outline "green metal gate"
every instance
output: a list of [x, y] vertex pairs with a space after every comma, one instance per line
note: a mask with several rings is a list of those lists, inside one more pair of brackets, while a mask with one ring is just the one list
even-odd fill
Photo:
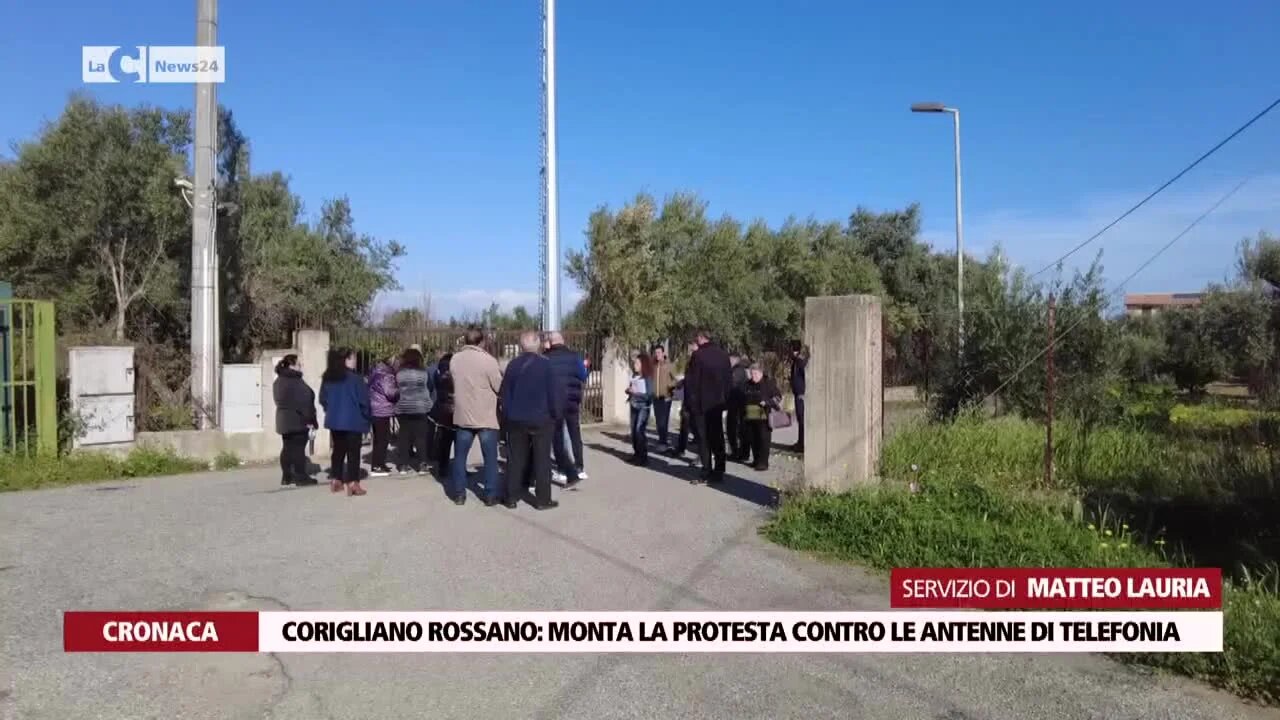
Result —
[[55, 342], [56, 338], [54, 306], [52, 302], [0, 298], [0, 452], [27, 454], [43, 453], [56, 454], [58, 449], [57, 404]]

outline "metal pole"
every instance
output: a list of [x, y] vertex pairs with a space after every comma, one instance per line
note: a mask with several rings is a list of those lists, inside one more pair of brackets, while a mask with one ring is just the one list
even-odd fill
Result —
[[957, 281], [957, 339], [959, 356], [963, 356], [965, 336], [964, 325], [964, 307], [963, 290], [964, 256], [962, 206], [962, 187], [960, 131], [960, 113], [958, 109], [952, 110], [954, 122], [956, 223]]
[[[216, 131], [216, 84], [197, 82], [195, 104], [196, 126], [194, 164], [195, 168], [192, 234], [191, 325], [192, 397], [199, 429], [208, 429], [216, 426], [218, 333], [217, 328], [217, 273], [215, 158], [217, 144]], [[197, 46], [216, 46], [217, 0], [197, 0]]]
[[1055, 298], [1053, 294], [1049, 295], [1048, 313], [1048, 351], [1046, 355], [1046, 371], [1047, 375], [1046, 392], [1047, 407], [1046, 440], [1044, 455], [1044, 474], [1045, 486], [1050, 488], [1053, 484], [1054, 454], [1053, 427], [1054, 423], [1055, 378], [1054, 355], [1056, 311], [1056, 303]]
[[544, 271], [542, 321], [545, 332], [559, 330], [561, 317], [559, 287], [557, 147], [556, 142], [555, 40], [555, 0], [544, 0], [544, 80], [544, 114], [543, 119], [544, 151], [543, 194], [545, 206], [543, 236]]

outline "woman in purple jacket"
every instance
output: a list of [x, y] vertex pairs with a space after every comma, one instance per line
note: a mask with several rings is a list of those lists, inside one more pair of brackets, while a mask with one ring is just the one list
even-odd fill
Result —
[[369, 383], [372, 417], [373, 446], [370, 461], [370, 475], [375, 476], [385, 476], [391, 473], [387, 464], [387, 455], [391, 429], [391, 419], [396, 413], [396, 404], [399, 398], [399, 391], [395, 370], [391, 365], [391, 357], [380, 360], [370, 372]]

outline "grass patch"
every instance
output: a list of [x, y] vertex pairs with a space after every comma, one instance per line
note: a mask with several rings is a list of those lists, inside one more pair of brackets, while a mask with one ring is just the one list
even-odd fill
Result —
[[1150, 542], [1162, 535], [1198, 564], [1221, 566], [1230, 574], [1240, 578], [1247, 569], [1280, 564], [1280, 494], [1276, 479], [1278, 464], [1270, 448], [1253, 443], [1232, 443], [1162, 432], [1135, 425], [1106, 425], [1084, 432], [1071, 422], [1060, 422], [1055, 429], [1055, 487], [1049, 492], [1043, 488], [1044, 427], [1012, 416], [991, 420], [967, 415], [947, 424], [916, 423], [895, 432], [884, 448], [880, 470], [885, 477], [917, 480], [924, 486], [963, 480], [993, 490], [1054, 497], [1057, 502], [1074, 501], [1077, 520], [1109, 512], [1122, 516], [1137, 529], [1140, 539]]
[[96, 482], [115, 479], [170, 475], [207, 470], [209, 465], [205, 462], [183, 457], [166, 450], [138, 448], [123, 456], [89, 452], [68, 454], [63, 456], [24, 456], [0, 454], [0, 492], [23, 490]]
[[[1227, 465], [1211, 448], [1140, 429], [1108, 427], [1094, 432], [1074, 447], [1068, 439], [1058, 447], [1061, 487], [1042, 488], [1043, 428], [1017, 419], [984, 420], [965, 417], [949, 425], [920, 425], [902, 429], [885, 444], [881, 473], [888, 479], [878, 487], [841, 495], [799, 495], [788, 497], [763, 532], [770, 540], [789, 547], [884, 570], [897, 567], [1150, 567], [1192, 563], [1199, 547], [1172, 534], [1166, 542], [1163, 527], [1136, 523], [1128, 505], [1091, 506], [1088, 500], [1102, 490], [1140, 498], [1153, 492], [1178, 492], [1194, 499], [1189, 504], [1196, 514], [1183, 529], [1188, 536], [1213, 532], [1243, 533], [1229, 522], [1207, 525], [1205, 512], [1219, 512], [1223, 503], [1240, 503], [1250, 487], [1228, 479], [1242, 467]], [[1224, 653], [1120, 655], [1116, 659], [1163, 668], [1207, 681], [1253, 699], [1280, 705], [1280, 570], [1259, 579], [1237, 569], [1237, 579], [1226, 584], [1224, 607]], [[1195, 487], [1197, 473], [1205, 473], [1210, 487]], [[1263, 544], [1254, 529], [1253, 543]]]

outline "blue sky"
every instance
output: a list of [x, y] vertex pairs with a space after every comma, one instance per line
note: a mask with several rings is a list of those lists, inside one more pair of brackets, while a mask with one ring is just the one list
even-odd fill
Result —
[[[668, 0], [624, 3], [560, 0], [558, 28], [562, 243], [580, 248], [587, 215], [600, 204], [619, 205], [640, 192], [698, 191], [718, 213], [779, 223], [789, 215], [843, 220], [857, 204], [884, 210], [920, 202], [928, 241], [949, 247], [954, 242], [951, 128], [947, 117], [909, 114], [913, 101], [940, 100], [962, 108], [966, 249], [983, 256], [999, 242], [1013, 262], [1035, 269], [1085, 238], [1278, 96], [1274, 39], [1280, 4], [1261, 0], [1060, 3], [927, 1], [888, 3]], [[341, 3], [223, 0], [219, 18], [229, 77], [219, 93], [252, 141], [254, 171], [284, 170], [311, 211], [329, 196], [349, 194], [361, 229], [406, 244], [411, 254], [401, 263], [402, 301], [427, 292], [445, 314], [498, 302], [537, 302], [540, 2], [508, 0]], [[1280, 111], [1275, 112], [1078, 257], [1086, 264], [1100, 247], [1109, 277], [1121, 278], [1242, 178], [1257, 174], [1250, 184], [1129, 287], [1134, 291], [1191, 290], [1229, 274], [1237, 241], [1265, 227], [1280, 233]], [[80, 88], [80, 45], [183, 45], [193, 43], [195, 2], [4, 2], [0, 14], [0, 141], [28, 139]], [[185, 86], [91, 85], [102, 101], [191, 106], [193, 90]]]

